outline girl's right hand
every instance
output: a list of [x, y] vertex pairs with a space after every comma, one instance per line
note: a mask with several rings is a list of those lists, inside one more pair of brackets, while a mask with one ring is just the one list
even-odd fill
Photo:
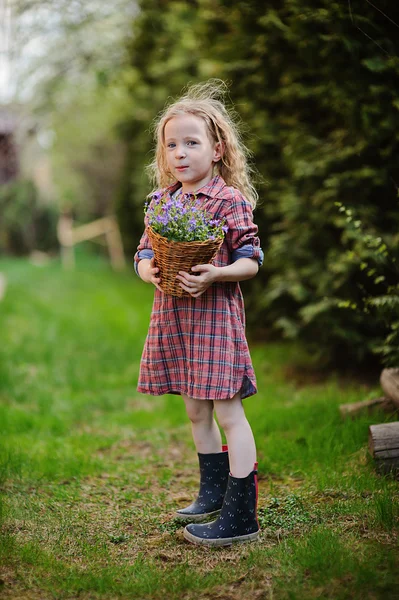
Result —
[[159, 285], [161, 280], [160, 281], [160, 277], [157, 277], [157, 273], [159, 273], [159, 269], [156, 265], [155, 263], [155, 259], [154, 257], [149, 260], [149, 262], [147, 268], [145, 279], [148, 283], [151, 283], [161, 291], [163, 291], [162, 290]]

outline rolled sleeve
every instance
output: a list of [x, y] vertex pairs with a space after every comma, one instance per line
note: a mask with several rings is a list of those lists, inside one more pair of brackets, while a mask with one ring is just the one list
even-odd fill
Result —
[[226, 222], [228, 229], [226, 236], [227, 245], [231, 255], [232, 263], [241, 258], [253, 258], [257, 260], [259, 265], [263, 265], [264, 254], [260, 246], [260, 241], [257, 235], [258, 231], [258, 227], [253, 221], [253, 217], [252, 208], [249, 202], [241, 195], [236, 194], [225, 216]]
[[264, 255], [263, 251], [260, 247], [256, 249], [252, 244], [248, 244], [233, 251], [231, 255], [232, 263], [242, 258], [253, 258], [257, 260], [260, 267], [263, 263], [264, 259]]
[[[134, 268], [137, 275], [140, 276], [138, 270], [138, 263], [143, 259], [151, 259], [154, 257], [154, 253], [152, 250], [148, 249], [144, 249], [136, 253], [134, 263]], [[137, 260], [136, 258], [137, 255]]]

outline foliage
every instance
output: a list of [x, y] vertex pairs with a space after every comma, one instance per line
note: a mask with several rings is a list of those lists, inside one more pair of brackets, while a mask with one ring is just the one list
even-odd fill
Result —
[[[266, 3], [263, 7], [253, 0], [140, 1], [134, 7], [126, 0], [119, 0], [111, 6], [62, 0], [50, 4], [39, 1], [16, 0], [15, 41], [21, 47], [37, 37], [39, 53], [25, 56], [14, 68], [18, 91], [45, 117], [40, 125], [55, 132], [52, 154], [57, 195], [62, 206], [72, 206], [77, 217], [86, 221], [114, 210], [117, 195], [117, 210], [127, 252], [133, 255], [143, 228], [141, 207], [149, 189], [144, 166], [150, 162], [153, 149], [150, 124], [169, 98], [177, 96], [186, 84], [218, 76], [231, 84], [231, 99], [243, 120], [245, 138], [259, 172], [258, 187], [262, 200], [255, 216], [266, 255], [264, 266], [255, 280], [245, 283], [248, 327], [257, 331], [271, 329], [285, 336], [302, 340], [320, 362], [365, 365], [379, 348], [387, 363], [394, 364], [397, 341], [396, 295], [397, 277], [388, 264], [380, 261], [374, 280], [361, 265], [372, 250], [351, 239], [334, 202], [349, 206], [370, 236], [383, 238], [395, 256], [399, 218], [397, 207], [398, 173], [399, 78], [398, 39], [399, 7], [385, 0], [376, 5], [356, 0], [347, 3], [309, 0]], [[122, 143], [126, 148], [122, 182], [118, 185], [122, 164]], [[357, 310], [345, 310], [345, 304], [356, 306]]]
[[[229, 14], [231, 35], [216, 37], [217, 18], [208, 38], [217, 38], [216, 54], [224, 60], [233, 76], [234, 99], [254, 134], [253, 148], [258, 166], [270, 184], [262, 189], [265, 200], [258, 217], [263, 240], [268, 239], [267, 267], [253, 284], [249, 321], [253, 324], [262, 319], [281, 329], [285, 335], [299, 338], [308, 343], [320, 360], [354, 364], [366, 361], [372, 347], [386, 336], [386, 329], [366, 315], [350, 313], [337, 307], [335, 297], [344, 297], [357, 302], [364, 277], [348, 257], [334, 201], [354, 204], [365, 225], [389, 237], [397, 232], [399, 221], [396, 196], [398, 159], [397, 138], [399, 115], [396, 105], [397, 95], [393, 81], [398, 80], [399, 62], [386, 55], [351, 23], [347, 5], [337, 3], [291, 2], [278, 9], [265, 9], [263, 15], [257, 15], [251, 2]], [[361, 27], [394, 57], [394, 30], [384, 27], [387, 22], [371, 6], [353, 2], [354, 15], [362, 14]], [[394, 18], [399, 15], [388, 3], [380, 5]]]
[[282, 499], [275, 497], [271, 497], [268, 505], [259, 509], [259, 522], [262, 527], [279, 528], [290, 530], [298, 526], [302, 527], [307, 524], [312, 522], [317, 522], [317, 515], [311, 515], [302, 498], [295, 493], [291, 493]]
[[[248, 327], [271, 327], [287, 336], [304, 341], [320, 361], [346, 365], [365, 364], [372, 356], [373, 349], [383, 344], [389, 331], [386, 322], [363, 311], [348, 311], [337, 305], [337, 297], [358, 304], [366, 287], [369, 298], [382, 295], [381, 283], [370, 280], [346, 247], [346, 235], [341, 226], [342, 217], [337, 213], [335, 202], [340, 201], [356, 210], [357, 217], [372, 234], [387, 240], [394, 247], [399, 224], [397, 197], [399, 165], [398, 153], [399, 101], [397, 93], [399, 77], [397, 28], [392, 22], [399, 22], [399, 7], [383, 0], [377, 10], [372, 4], [355, 0], [350, 3], [291, 0], [282, 4], [273, 2], [263, 6], [251, 1], [203, 0], [193, 3], [152, 1], [140, 3], [140, 13], [133, 23], [134, 36], [128, 50], [131, 58], [130, 94], [133, 117], [120, 125], [129, 149], [119, 207], [128, 251], [134, 250], [142, 225], [138, 208], [147, 192], [143, 165], [149, 162], [151, 145], [148, 127], [168, 97], [178, 94], [187, 82], [220, 77], [231, 83], [231, 97], [245, 124], [247, 141], [260, 174], [258, 185], [262, 201], [255, 216], [266, 253], [265, 265], [255, 280], [247, 284]], [[380, 276], [385, 277], [386, 285], [396, 285], [395, 277], [381, 264]]]
[[213, 215], [206, 212], [202, 207], [201, 202], [197, 199], [195, 195], [187, 194], [172, 197], [161, 192], [156, 192], [152, 197], [151, 201], [146, 207], [145, 211], [148, 219], [148, 223], [154, 231], [171, 241], [185, 242], [214, 240], [222, 238], [228, 229], [223, 220], [213, 219]]
[[54, 207], [40, 202], [37, 191], [33, 182], [29, 180], [17, 180], [0, 187], [0, 213], [2, 217], [0, 223], [0, 252], [19, 254], [26, 254], [33, 250], [39, 250], [43, 251], [54, 250], [58, 246], [56, 234], [56, 222], [57, 216]]
[[[50, 3], [43, 0], [11, 0], [13, 46], [20, 52], [9, 57], [12, 64], [16, 97], [29, 105], [36, 113], [50, 115], [73, 100], [76, 91], [84, 91], [95, 82], [106, 87], [122, 69], [126, 59], [123, 42], [127, 33], [129, 20], [135, 11], [129, 0], [114, 0], [112, 5], [96, 0], [89, 2], [82, 0], [54, 0]], [[29, 50], [34, 41], [35, 52]]]
[[145, 174], [145, 167], [150, 161], [154, 148], [151, 137], [150, 125], [156, 116], [163, 108], [167, 99], [179, 94], [188, 81], [196, 81], [200, 78], [199, 71], [204, 66], [203, 47], [197, 36], [197, 28], [201, 15], [195, 3], [178, 2], [166, 2], [162, 0], [140, 0], [138, 16], [132, 22], [132, 34], [128, 49], [130, 60], [130, 68], [125, 79], [130, 99], [131, 109], [129, 118], [120, 120], [119, 132], [126, 145], [126, 157], [124, 173], [118, 200], [118, 213], [127, 252], [133, 255], [143, 228], [142, 209], [143, 202], [149, 191], [149, 182]]
[[77, 219], [83, 222], [107, 215], [114, 210], [114, 201], [123, 161], [123, 147], [114, 130], [115, 122], [123, 117], [125, 110], [129, 110], [125, 92], [124, 71], [126, 56], [124, 42], [128, 33], [130, 20], [135, 13], [135, 8], [129, 0], [116, 0], [111, 5], [95, 0], [90, 2], [59, 0], [49, 3], [42, 0], [13, 0], [10, 10], [12, 14], [12, 45], [14, 49], [8, 56], [13, 79], [9, 89], [14, 91], [15, 102], [21, 105], [41, 139], [47, 140], [46, 149], [51, 160], [55, 201], [61, 209], [72, 210]]
[[114, 130], [115, 122], [124, 114], [126, 97], [116, 85], [110, 84], [106, 88], [93, 84], [85, 89], [69, 90], [69, 100], [55, 111], [52, 120], [54, 130], [56, 134], [50, 153], [53, 169], [57, 204], [62, 209], [72, 209], [76, 219], [81, 222], [102, 217], [113, 212], [120, 177], [123, 165], [123, 147]]
[[352, 210], [345, 206], [340, 202], [336, 202], [340, 212], [343, 216], [342, 226], [346, 234], [345, 242], [348, 249], [349, 260], [359, 268], [366, 276], [364, 283], [359, 285], [360, 295], [358, 303], [348, 300], [343, 300], [338, 303], [339, 307], [363, 313], [372, 321], [380, 324], [382, 330], [386, 329], [386, 337], [369, 346], [375, 353], [382, 356], [383, 362], [388, 366], [397, 366], [399, 362], [399, 276], [397, 243], [399, 239], [399, 235], [394, 236], [395, 245], [389, 248], [382, 239], [365, 231], [362, 222], [356, 218]]

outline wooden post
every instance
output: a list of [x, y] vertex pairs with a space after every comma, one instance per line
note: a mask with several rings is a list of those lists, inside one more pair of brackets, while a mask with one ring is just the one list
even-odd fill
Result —
[[62, 214], [58, 220], [57, 229], [57, 234], [61, 249], [61, 262], [65, 269], [73, 269], [75, 265], [75, 260], [73, 247], [74, 243], [73, 238], [73, 219], [67, 214]]
[[73, 219], [66, 214], [62, 214], [58, 222], [57, 231], [58, 237], [61, 247], [61, 256], [63, 265], [67, 268], [72, 268], [74, 265], [74, 254], [73, 249], [74, 245], [83, 241], [92, 240], [97, 237], [103, 235], [105, 236], [112, 265], [114, 269], [123, 269], [126, 265], [121, 236], [117, 221], [114, 216], [110, 216], [99, 219], [90, 223], [73, 228]]
[[123, 248], [122, 241], [119, 228], [115, 218], [110, 217], [110, 225], [112, 225], [106, 233], [106, 237], [112, 265], [115, 269], [119, 270], [124, 269], [126, 265]]

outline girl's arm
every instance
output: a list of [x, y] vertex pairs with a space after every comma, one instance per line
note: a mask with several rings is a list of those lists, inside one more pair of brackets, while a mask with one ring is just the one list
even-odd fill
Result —
[[[258, 259], [248, 258], [241, 258], [231, 264], [223, 267], [213, 267], [217, 270], [214, 274], [214, 281], [223, 282], [237, 282], [253, 278], [258, 273], [259, 267]], [[193, 271], [201, 271], [203, 267], [208, 267], [214, 265], [200, 265], [192, 268]]]
[[211, 264], [197, 265], [190, 270], [199, 274], [194, 275], [181, 271], [177, 276], [182, 288], [188, 292], [193, 297], [198, 297], [215, 282], [236, 282], [250, 279], [257, 274], [259, 267], [257, 259], [249, 258], [242, 258], [229, 265], [222, 267], [217, 267]]

